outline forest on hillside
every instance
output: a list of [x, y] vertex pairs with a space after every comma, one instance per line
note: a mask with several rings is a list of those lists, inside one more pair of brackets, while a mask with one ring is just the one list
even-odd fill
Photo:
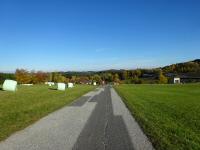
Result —
[[174, 64], [167, 66], [159, 68], [147, 69], [122, 70], [108, 70], [102, 71], [72, 72], [50, 72], [36, 71], [38, 72], [32, 71], [28, 71], [24, 69], [17, 69], [15, 73], [0, 73], [0, 84], [2, 84], [3, 83], [5, 79], [13, 79], [19, 81], [17, 82], [23, 84], [28, 83], [39, 84], [47, 81], [58, 82], [64, 82], [66, 83], [71, 82], [81, 84], [92, 84], [94, 81], [100, 84], [113, 82], [114, 83], [134, 83], [138, 84], [143, 83], [168, 83], [170, 79], [171, 78], [175, 76], [194, 77], [200, 77], [200, 59], [197, 59], [192, 61], [181, 63]]

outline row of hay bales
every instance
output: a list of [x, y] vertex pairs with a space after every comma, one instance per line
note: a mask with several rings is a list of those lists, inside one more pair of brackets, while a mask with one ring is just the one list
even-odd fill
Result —
[[[13, 91], [13, 92], [17, 90], [17, 81], [11, 80], [5, 80], [3, 84], [3, 90], [8, 91]], [[72, 88], [74, 87], [74, 84], [73, 83], [69, 83], [68, 82], [67, 87], [65, 83], [59, 83], [49, 82], [45, 82], [46, 85], [52, 86], [57, 84], [57, 90], [61, 90], [63, 91], [67, 88], [65, 87]], [[31, 86], [34, 84], [21, 84], [27, 86]]]
[[[57, 83], [57, 87], [58, 90], [65, 90], [66, 86], [66, 84], [64, 83]], [[50, 86], [54, 86], [56, 83], [52, 82], [45, 82], [45, 84]], [[72, 83], [68, 83], [67, 86], [69, 88], [73, 88], [74, 86], [74, 84]]]

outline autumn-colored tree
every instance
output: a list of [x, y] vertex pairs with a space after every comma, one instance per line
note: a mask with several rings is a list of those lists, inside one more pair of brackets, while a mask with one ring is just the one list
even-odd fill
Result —
[[76, 76], [72, 76], [70, 80], [70, 82], [75, 83], [76, 81]]
[[111, 77], [110, 73], [105, 73], [101, 74], [100, 78], [101, 76], [101, 80], [108, 82], [110, 82]]
[[89, 82], [89, 78], [86, 76], [82, 76], [78, 78], [80, 79], [76, 82], [83, 84], [84, 83], [88, 83]]
[[48, 80], [49, 82], [53, 82], [53, 73], [48, 73]]
[[97, 74], [95, 74], [92, 79], [93, 82], [97, 82], [97, 83], [101, 84], [102, 80], [100, 76]]
[[64, 82], [65, 84], [66, 78], [64, 76], [60, 75], [59, 75], [57, 79], [57, 82]]
[[108, 82], [113, 82], [113, 75], [110, 73], [108, 73]]
[[141, 77], [142, 73], [140, 69], [137, 69], [136, 72], [136, 74], [138, 78]]
[[119, 77], [120, 76], [116, 73], [114, 76], [114, 77], [113, 81], [117, 83], [119, 83], [120, 82]]
[[158, 78], [159, 82], [158, 80], [159, 84], [164, 84], [168, 83], [168, 80], [163, 74], [161, 69], [159, 72]]
[[53, 81], [58, 83], [59, 82], [65, 82], [66, 79], [62, 74], [58, 73], [53, 73]]
[[41, 83], [43, 83], [48, 80], [48, 76], [47, 73], [40, 71], [39, 71], [35, 73], [32, 72], [32, 83], [36, 84]]
[[69, 83], [70, 81], [70, 79], [69, 78], [65, 78], [65, 83]]
[[32, 79], [31, 75], [30, 74], [27, 70], [23, 69], [17, 69], [15, 73], [15, 76], [18, 83], [22, 84], [26, 84], [31, 83]]
[[126, 70], [124, 70], [122, 75], [122, 79], [125, 80], [127, 80], [129, 77], [129, 72]]

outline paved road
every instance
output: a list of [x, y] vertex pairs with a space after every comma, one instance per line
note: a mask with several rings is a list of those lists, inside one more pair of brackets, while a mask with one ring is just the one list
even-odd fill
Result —
[[153, 149], [151, 144], [143, 133], [138, 125], [127, 109], [122, 101], [112, 87], [106, 86], [106, 87], [97, 89], [97, 90], [89, 93], [80, 98], [69, 106], [63, 108], [45, 117], [34, 124], [21, 131], [17, 132], [6, 140], [0, 143], [0, 150], [149, 150]]

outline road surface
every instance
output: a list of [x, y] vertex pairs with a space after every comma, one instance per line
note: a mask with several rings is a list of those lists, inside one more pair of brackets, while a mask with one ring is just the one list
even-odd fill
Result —
[[125, 106], [121, 99], [117, 94], [111, 86], [105, 86], [89, 93], [75, 101], [70, 105], [63, 108], [45, 117], [34, 124], [30, 126], [23, 130], [16, 133], [11, 136], [6, 140], [0, 143], [0, 150], [149, 150], [153, 149], [151, 144]]

